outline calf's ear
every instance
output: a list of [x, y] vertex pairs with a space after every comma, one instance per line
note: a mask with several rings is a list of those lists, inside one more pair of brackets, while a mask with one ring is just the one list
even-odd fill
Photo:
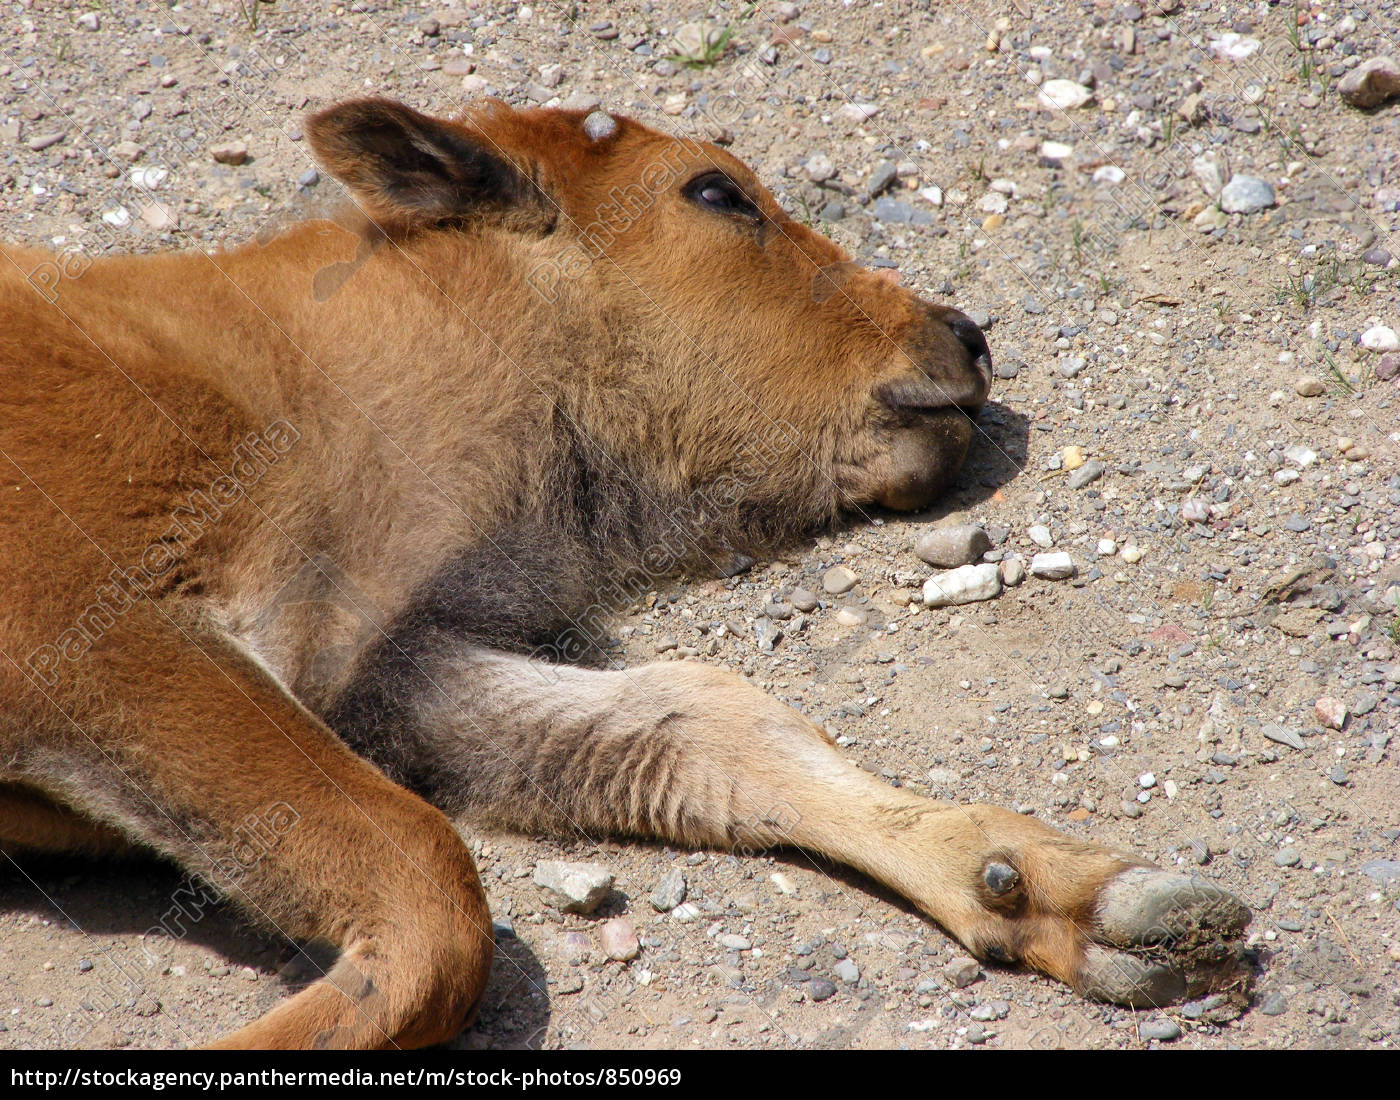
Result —
[[345, 184], [371, 217], [395, 219], [417, 225], [448, 221], [493, 220], [525, 231], [544, 232], [553, 226], [556, 210], [527, 169], [475, 130], [419, 113], [399, 103], [384, 99], [361, 99], [337, 104], [310, 117], [305, 131], [317, 158], [330, 174]]

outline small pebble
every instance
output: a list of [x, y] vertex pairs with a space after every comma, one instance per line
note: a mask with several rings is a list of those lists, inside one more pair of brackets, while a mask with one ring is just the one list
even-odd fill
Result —
[[1073, 577], [1076, 572], [1076, 567], [1070, 554], [1062, 552], [1034, 554], [1030, 564], [1030, 575], [1049, 580], [1059, 580]]
[[631, 923], [623, 917], [617, 917], [604, 922], [599, 931], [599, 941], [605, 955], [610, 959], [617, 961], [629, 961], [636, 958], [640, 952], [640, 943], [636, 932]]
[[854, 588], [858, 581], [856, 574], [844, 565], [838, 565], [829, 569], [823, 576], [822, 584], [825, 591], [830, 594], [837, 595], [844, 594]]
[[984, 554], [992, 548], [992, 543], [984, 529], [977, 525], [961, 524], [926, 531], [917, 539], [914, 549], [917, 556], [928, 564], [947, 569], [979, 562]]
[[965, 988], [979, 980], [982, 976], [980, 964], [975, 960], [965, 956], [957, 956], [944, 966], [943, 971], [946, 978], [957, 988]]

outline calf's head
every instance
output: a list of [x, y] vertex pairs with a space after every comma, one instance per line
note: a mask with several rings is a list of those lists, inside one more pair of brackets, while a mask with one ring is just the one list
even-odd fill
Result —
[[748, 442], [783, 438], [782, 458], [756, 471], [748, 450], [745, 491], [758, 499], [787, 502], [802, 523], [871, 503], [902, 509], [923, 508], [941, 491], [962, 463], [990, 385], [990, 355], [979, 327], [954, 309], [922, 300], [880, 273], [863, 268], [831, 241], [788, 216], [745, 165], [715, 145], [669, 136], [600, 111], [514, 110], [493, 100], [455, 121], [434, 120], [388, 100], [359, 100], [330, 108], [309, 121], [307, 134], [327, 169], [345, 183], [370, 218], [403, 234], [463, 233], [505, 242], [505, 268], [521, 281], [520, 321], [563, 334], [553, 379], [557, 398], [584, 431], [627, 468], [680, 492], [731, 475]]

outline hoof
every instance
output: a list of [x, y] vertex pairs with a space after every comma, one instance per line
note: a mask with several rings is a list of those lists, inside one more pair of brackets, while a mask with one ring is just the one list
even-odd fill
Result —
[[1251, 918], [1249, 909], [1231, 894], [1201, 878], [1175, 874], [1148, 867], [1131, 868], [1117, 876], [1100, 892], [1096, 915], [1101, 940], [1124, 948], [1147, 947], [1175, 944], [1207, 933], [1234, 938], [1247, 926]]
[[1164, 962], [1155, 962], [1126, 953], [1095, 945], [1087, 948], [1079, 992], [1088, 998], [1136, 1008], [1154, 1008], [1174, 1003], [1189, 995], [1187, 978], [1181, 971]]
[[1121, 872], [1101, 891], [1096, 909], [1096, 939], [1110, 947], [1095, 946], [1088, 949], [1078, 986], [1086, 996], [1135, 1008], [1157, 1007], [1211, 992], [1227, 993], [1244, 1004], [1253, 978], [1240, 937], [1252, 917], [1248, 908], [1230, 893], [1200, 878], [1174, 874], [1146, 866]]

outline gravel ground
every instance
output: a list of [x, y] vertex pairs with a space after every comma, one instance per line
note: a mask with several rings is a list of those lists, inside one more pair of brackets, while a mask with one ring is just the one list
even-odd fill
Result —
[[[958, 946], [897, 899], [854, 874], [795, 855], [693, 853], [645, 845], [480, 836], [474, 842], [498, 926], [500, 955], [480, 1021], [460, 1046], [1394, 1047], [1400, 1040], [1400, 792], [1393, 739], [1400, 693], [1400, 486], [1396, 227], [1400, 196], [1400, 105], [1352, 107], [1346, 75], [1373, 57], [1400, 57], [1400, 4], [1179, 2], [907, 3], [501, 3], [18, 2], [0, 16], [0, 198], [5, 236], [78, 255], [243, 241], [333, 197], [299, 138], [303, 113], [337, 98], [373, 92], [446, 113], [473, 96], [606, 108], [731, 143], [789, 205], [859, 256], [986, 323], [999, 379], [958, 488], [929, 515], [872, 515], [737, 577], [657, 592], [617, 620], [617, 651], [626, 661], [699, 660], [732, 667], [830, 727], [854, 763], [916, 792], [997, 803], [1227, 884], [1252, 906], [1260, 972], [1254, 1007], [1233, 1022], [1206, 1003], [1146, 1014], [1088, 1004], [1036, 975], [966, 965]], [[242, 933], [225, 912], [184, 898], [171, 870], [75, 864], [0, 871], [0, 1046], [176, 1046], [207, 1039], [264, 1011], [323, 963]], [[950, 524], [980, 524], [1005, 585], [995, 600], [926, 608], [919, 537]], [[601, 863], [614, 885], [593, 915], [561, 914], [533, 882], [539, 861]], [[1041, 553], [1068, 553], [1072, 577], [1015, 581]], [[824, 581], [834, 565], [854, 574], [851, 588]], [[166, 917], [180, 935], [143, 935]]]

